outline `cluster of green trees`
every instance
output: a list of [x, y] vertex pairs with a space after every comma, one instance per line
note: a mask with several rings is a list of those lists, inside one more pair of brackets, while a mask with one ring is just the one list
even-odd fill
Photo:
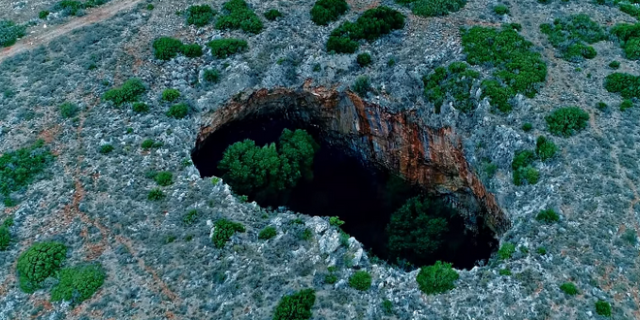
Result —
[[359, 46], [359, 40], [374, 41], [383, 35], [388, 34], [393, 30], [402, 29], [405, 24], [405, 17], [401, 13], [386, 6], [383, 6], [367, 10], [354, 22], [345, 22], [337, 28], [333, 30], [327, 43], [327, 51], [333, 51], [337, 53], [355, 53]]
[[313, 158], [319, 147], [310, 134], [303, 130], [294, 130], [284, 129], [277, 144], [273, 143], [260, 147], [256, 145], [254, 141], [248, 139], [234, 144], [228, 147], [217, 167], [223, 172], [222, 178], [238, 193], [248, 195], [259, 201], [266, 201], [286, 196], [287, 191], [296, 186], [301, 179], [308, 180], [313, 179]]
[[154, 58], [162, 60], [169, 60], [176, 57], [179, 53], [183, 54], [187, 57], [192, 58], [202, 56], [203, 52], [201, 46], [197, 44], [183, 44], [180, 40], [169, 37], [161, 37], [153, 41], [152, 45], [154, 52]]
[[247, 3], [243, 0], [231, 0], [223, 4], [223, 15], [218, 18], [215, 25], [215, 29], [226, 29], [233, 30], [240, 29], [248, 33], [257, 34], [261, 32], [263, 28], [263, 23], [255, 13], [254, 11], [250, 9]]
[[549, 40], [554, 47], [561, 51], [563, 59], [574, 62], [579, 62], [585, 59], [593, 59], [597, 54], [594, 48], [585, 44], [592, 44], [606, 39], [607, 36], [603, 28], [595, 22], [586, 14], [577, 14], [554, 20], [553, 24], [542, 24], [540, 27], [541, 32], [547, 35]]
[[469, 69], [467, 64], [463, 62], [455, 62], [450, 64], [447, 68], [441, 67], [436, 68], [433, 74], [423, 77], [424, 89], [424, 93], [428, 100], [434, 104], [436, 113], [440, 113], [441, 107], [445, 100], [450, 100], [455, 108], [464, 112], [469, 112], [475, 108], [476, 102], [471, 96], [470, 92], [475, 83], [480, 77], [480, 73], [476, 71]]
[[445, 16], [452, 12], [458, 11], [466, 5], [467, 0], [396, 0], [397, 3], [408, 5], [411, 8], [413, 13], [419, 16], [427, 17], [440, 16]]
[[315, 2], [315, 3], [310, 12], [311, 16], [311, 20], [318, 25], [328, 25], [330, 22], [338, 20], [339, 17], [347, 12], [349, 8], [347, 3], [343, 0], [319, 0]]

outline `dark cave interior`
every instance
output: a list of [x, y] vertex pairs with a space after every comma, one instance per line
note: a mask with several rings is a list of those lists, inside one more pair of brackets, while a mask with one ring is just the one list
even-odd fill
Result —
[[[376, 256], [392, 263], [398, 262], [396, 257], [391, 258], [387, 249], [387, 236], [385, 229], [393, 212], [403, 205], [407, 199], [423, 193], [421, 186], [411, 185], [393, 173], [369, 163], [341, 144], [334, 141], [331, 133], [326, 132], [311, 120], [297, 121], [283, 114], [246, 116], [242, 119], [225, 124], [209, 135], [202, 145], [192, 151], [192, 160], [202, 177], [223, 176], [217, 166], [227, 147], [236, 142], [246, 139], [254, 140], [258, 146], [277, 141], [284, 128], [307, 130], [321, 146], [314, 159], [314, 179], [307, 182], [301, 181], [291, 192], [285, 203], [258, 203], [262, 206], [284, 206], [293, 211], [313, 216], [337, 216], [346, 223], [340, 228], [362, 243], [364, 247]], [[459, 215], [449, 220], [449, 230], [444, 237], [446, 245], [428, 257], [400, 257], [416, 266], [429, 265], [438, 260], [451, 262], [455, 268], [468, 269], [473, 268], [479, 260], [486, 262], [497, 247], [498, 243], [492, 230], [484, 226], [482, 218], [477, 217], [475, 222], [477, 233], [466, 229], [463, 217]]]

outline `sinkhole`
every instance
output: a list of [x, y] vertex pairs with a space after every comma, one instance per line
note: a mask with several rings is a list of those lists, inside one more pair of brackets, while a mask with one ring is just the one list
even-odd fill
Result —
[[[239, 96], [208, 116], [192, 152], [192, 160], [202, 177], [223, 176], [218, 165], [228, 147], [237, 142], [249, 139], [259, 146], [277, 142], [284, 129], [302, 129], [307, 131], [320, 146], [313, 158], [313, 179], [299, 181], [285, 196], [259, 197], [249, 194], [249, 200], [255, 200], [262, 206], [284, 206], [294, 211], [313, 216], [337, 216], [346, 223], [341, 228], [359, 241], [376, 256], [392, 263], [409, 262], [416, 266], [429, 265], [439, 260], [453, 263], [454, 267], [468, 269], [488, 259], [498, 246], [497, 238], [510, 227], [510, 223], [496, 203], [493, 195], [486, 191], [465, 160], [458, 140], [449, 129], [433, 129], [418, 125], [411, 114], [394, 114], [377, 105], [368, 104], [355, 95], [322, 88], [289, 90], [285, 89], [261, 90]], [[394, 227], [411, 228], [417, 224], [425, 228], [407, 232], [390, 231], [388, 227], [393, 213], [409, 203], [409, 199], [419, 199], [423, 204], [426, 198], [432, 205], [426, 211], [441, 207], [438, 217], [445, 219], [447, 227], [437, 233], [439, 244], [430, 250], [422, 250], [432, 244], [419, 241], [412, 242], [415, 250], [399, 249], [398, 242], [390, 242], [391, 235], [410, 234], [419, 239], [433, 222], [418, 218], [393, 224]]]

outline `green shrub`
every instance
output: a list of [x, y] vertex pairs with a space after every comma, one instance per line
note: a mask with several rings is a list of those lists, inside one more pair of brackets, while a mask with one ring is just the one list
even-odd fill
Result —
[[620, 62], [613, 60], [615, 61], [613, 61], [609, 63], [609, 67], [613, 69], [618, 69], [620, 66]]
[[196, 222], [197, 219], [199, 214], [197, 210], [195, 209], [193, 209], [189, 211], [183, 216], [183, 223], [188, 226], [189, 226]]
[[208, 24], [213, 18], [217, 12], [212, 9], [209, 5], [195, 5], [189, 7], [186, 11], [187, 24], [194, 25], [198, 27], [202, 27]]
[[338, 278], [335, 274], [327, 274], [326, 276], [325, 274], [324, 282], [327, 284], [333, 284], [337, 282]]
[[191, 58], [199, 57], [203, 55], [203, 51], [201, 46], [197, 44], [189, 44], [187, 45], [183, 45], [181, 49], [181, 51], [186, 57]]
[[510, 269], [501, 269], [500, 271], [499, 269], [499, 274], [503, 276], [508, 276], [512, 275], [512, 273]]
[[510, 259], [513, 254], [516, 250], [515, 251], [515, 246], [514, 244], [509, 242], [505, 242], [500, 248], [497, 253], [500, 260], [505, 260]]
[[184, 44], [179, 40], [168, 37], [161, 37], [153, 41], [152, 46], [154, 50], [154, 58], [162, 60], [169, 60], [177, 56], [181, 51]]
[[256, 146], [254, 141], [248, 139], [241, 142], [235, 143], [228, 147], [218, 165], [218, 169], [223, 172], [223, 179], [231, 185], [234, 191], [240, 194], [249, 195], [259, 200], [270, 199], [277, 194], [291, 188], [295, 187], [300, 179], [309, 180], [313, 179], [313, 159], [319, 146], [307, 132], [303, 130], [292, 131], [285, 128], [280, 136], [278, 147], [273, 143], [260, 147]]
[[71, 267], [62, 269], [59, 276], [59, 283], [51, 290], [51, 301], [70, 301], [72, 306], [78, 305], [85, 300], [90, 298], [103, 284], [106, 276], [106, 274], [100, 264], [91, 264]]
[[607, 110], [608, 106], [605, 102], [601, 101], [600, 101], [596, 104], [596, 108], [600, 110], [601, 111]]
[[10, 245], [11, 237], [8, 227], [4, 225], [0, 227], [0, 251], [6, 251]]
[[103, 95], [103, 99], [108, 101], [112, 101], [116, 106], [119, 106], [126, 102], [133, 102], [137, 100], [139, 96], [146, 92], [146, 88], [144, 84], [140, 79], [136, 78], [132, 78], [123, 83], [120, 88], [114, 88], [109, 90]]
[[26, 26], [20, 25], [16, 25], [14, 22], [6, 20], [0, 20], [0, 47], [7, 47], [13, 45], [19, 38], [23, 37], [26, 33]]
[[515, 95], [515, 93], [511, 87], [506, 86], [502, 84], [498, 81], [489, 79], [490, 80], [483, 80], [481, 85], [482, 89], [482, 98], [488, 97], [492, 107], [497, 109], [502, 112], [507, 113], [512, 110], [512, 105], [510, 101]]
[[371, 64], [372, 63], [372, 59], [370, 54], [368, 53], [363, 53], [358, 55], [356, 60], [358, 64], [362, 67], [365, 67]]
[[387, 247], [391, 260], [404, 259], [416, 264], [422, 264], [433, 254], [448, 244], [444, 240], [445, 236], [449, 230], [448, 219], [457, 214], [456, 210], [442, 202], [424, 197], [415, 197], [406, 201], [404, 205], [395, 211], [391, 216], [390, 221], [386, 227], [386, 231], [388, 235], [388, 243]]
[[559, 215], [552, 209], [546, 209], [548, 210], [544, 210], [540, 211], [536, 217], [536, 220], [547, 223], [551, 223], [559, 221]]
[[342, 15], [347, 12], [348, 8], [348, 4], [343, 0], [319, 0], [315, 2], [315, 3], [310, 12], [311, 16], [311, 20], [318, 25], [328, 25], [330, 22], [335, 21]]
[[371, 275], [367, 272], [362, 270], [355, 272], [349, 279], [349, 284], [351, 287], [360, 291], [365, 291], [369, 289], [371, 287], [372, 279]]
[[528, 132], [532, 130], [533, 129], [533, 125], [530, 123], [524, 123], [522, 126], [522, 130], [526, 132]]
[[162, 146], [162, 142], [154, 142], [154, 140], [150, 139], [145, 139], [141, 144], [142, 149], [158, 148]]
[[223, 248], [225, 245], [236, 232], [245, 232], [245, 228], [242, 224], [230, 221], [226, 219], [221, 219], [215, 222], [215, 228], [212, 236], [212, 240], [216, 248]]
[[259, 239], [266, 240], [270, 239], [276, 236], [277, 234], [276, 228], [271, 226], [267, 226], [261, 230], [258, 236]]
[[81, 2], [77, 1], [69, 0], [62, 0], [55, 4], [52, 9], [54, 11], [63, 11], [63, 15], [67, 15], [76, 16], [84, 6]]
[[626, 99], [622, 101], [619, 108], [620, 108], [621, 111], [624, 111], [633, 107], [633, 101], [630, 99]]
[[338, 217], [336, 216], [332, 216], [331, 218], [330, 216], [329, 222], [331, 226], [335, 226], [338, 227], [342, 226], [345, 222]]
[[154, 179], [159, 186], [168, 186], [172, 184], [173, 184], [172, 176], [173, 178], [173, 176], [171, 172], [167, 171], [162, 171], [164, 172], [160, 172], [155, 175]]
[[381, 308], [384, 314], [390, 316], [388, 315], [393, 315], [394, 311], [393, 310], [393, 304], [390, 300], [386, 299], [381, 303]]
[[49, 11], [44, 10], [39, 12], [39, 18], [43, 20], [47, 18], [48, 17], [50, 13]]
[[383, 35], [389, 34], [391, 31], [404, 28], [405, 22], [405, 18], [400, 12], [384, 6], [367, 10], [357, 19], [355, 23], [349, 22], [345, 22], [331, 32], [330, 36], [327, 43], [327, 52], [333, 51], [337, 53], [355, 53], [359, 46], [358, 40], [366, 40], [370, 42], [379, 38]]
[[247, 3], [243, 0], [230, 0], [223, 5], [224, 15], [218, 18], [215, 25], [216, 29], [227, 29], [231, 30], [240, 29], [248, 33], [259, 34], [263, 28], [263, 23], [255, 13], [249, 7]]
[[508, 7], [505, 5], [500, 4], [493, 7], [493, 12], [498, 15], [510, 14], [509, 13], [510, 11]]
[[480, 76], [479, 72], [469, 69], [467, 64], [460, 62], [454, 62], [446, 68], [442, 67], [436, 68], [433, 74], [428, 76], [423, 76], [424, 89], [424, 93], [428, 100], [434, 104], [436, 113], [440, 113], [441, 107], [445, 101], [452, 101], [454, 108], [464, 112], [468, 112], [474, 109], [476, 102], [471, 97], [471, 90]]
[[467, 0], [396, 0], [396, 2], [407, 5], [411, 8], [413, 13], [419, 16], [428, 17], [441, 16], [445, 16], [452, 12], [457, 12], [467, 4]]
[[170, 102], [172, 102], [176, 100], [180, 97], [180, 92], [176, 89], [165, 89], [162, 93], [162, 100]]
[[604, 85], [606, 90], [613, 93], [619, 93], [623, 98], [627, 99], [636, 98], [640, 98], [640, 76], [637, 77], [630, 74], [624, 73], [614, 73], [606, 76]]
[[361, 96], [365, 96], [367, 92], [371, 91], [371, 83], [368, 76], [358, 76], [355, 81], [353, 85], [351, 87], [352, 90], [357, 93]]
[[303, 289], [292, 294], [282, 297], [275, 309], [274, 312], [273, 320], [306, 320], [311, 318], [312, 314], [311, 310], [316, 300], [315, 291], [312, 289]]
[[79, 111], [79, 108], [74, 104], [67, 102], [66, 102], [59, 106], [59, 110], [62, 117], [65, 118], [71, 118], [75, 116], [76, 116]]
[[[533, 44], [525, 39], [515, 30], [513, 25], [505, 26], [501, 30], [476, 26], [468, 29], [461, 29], [463, 51], [467, 56], [466, 61], [472, 65], [486, 65], [496, 67], [493, 76], [498, 83], [486, 83], [484, 87], [491, 87], [491, 94], [487, 94], [492, 100], [495, 105], [503, 106], [499, 109], [511, 109], [505, 105], [506, 101], [503, 96], [513, 97], [516, 93], [520, 93], [532, 99], [546, 79], [547, 67], [540, 54], [531, 50]], [[497, 86], [506, 88], [497, 91]], [[497, 104], [493, 99], [500, 100]]]
[[151, 201], [159, 201], [165, 198], [165, 196], [163, 192], [159, 188], [155, 188], [150, 191], [147, 196], [147, 199]]
[[579, 292], [578, 288], [574, 284], [570, 282], [566, 282], [566, 283], [561, 284], [559, 288], [565, 293], [572, 296], [575, 295], [577, 295]]
[[44, 141], [38, 140], [32, 146], [21, 148], [17, 150], [4, 152], [0, 158], [0, 195], [5, 196], [5, 202], [11, 193], [17, 191], [21, 190], [30, 184], [34, 180], [36, 176], [42, 172], [53, 159], [53, 157], [49, 150], [44, 145]]
[[177, 119], [181, 119], [187, 116], [189, 112], [189, 108], [187, 104], [185, 103], [180, 103], [170, 107], [166, 114], [169, 118], [170, 117]]
[[611, 313], [612, 309], [610, 304], [607, 302], [603, 300], [599, 300], [595, 303], [596, 313], [599, 315], [607, 317], [611, 317]]
[[225, 58], [236, 53], [242, 52], [248, 50], [248, 45], [246, 41], [239, 39], [230, 38], [228, 39], [217, 39], [211, 41], [206, 44], [211, 50], [213, 56], [219, 58]]
[[207, 82], [214, 83], [218, 83], [220, 78], [220, 75], [218, 70], [214, 68], [212, 69], [208, 69], [204, 70], [203, 75], [203, 79]]
[[527, 150], [522, 150], [515, 153], [514, 158], [512, 162], [513, 178], [515, 185], [522, 185], [525, 181], [529, 184], [534, 184], [538, 182], [539, 176], [537, 170], [532, 167], [532, 165], [536, 158], [534, 152]]
[[154, 9], [155, 8], [153, 4], [148, 4], [146, 7], [146, 9], [150, 11]]
[[640, 59], [640, 23], [636, 24], [626, 24], [622, 23], [616, 25], [610, 29], [610, 33], [615, 36], [618, 40], [620, 45], [624, 52], [627, 59], [635, 60]]
[[133, 111], [137, 113], [144, 113], [149, 111], [149, 108], [147, 104], [139, 102], [135, 102], [132, 106]]
[[114, 147], [110, 144], [105, 144], [100, 147], [99, 152], [102, 154], [107, 154], [113, 151], [114, 149]]
[[278, 18], [283, 16], [281, 12], [275, 9], [270, 9], [264, 13], [265, 18], [270, 21], [274, 21]]
[[595, 49], [585, 44], [592, 44], [606, 39], [606, 35], [603, 29], [586, 14], [577, 14], [554, 20], [553, 25], [549, 24], [544, 24], [540, 26], [541, 31], [546, 34], [551, 44], [561, 52], [564, 60], [575, 62], [581, 62], [583, 58], [590, 59], [594, 58], [596, 55]]
[[554, 110], [553, 112], [545, 117], [549, 131], [553, 134], [559, 136], [568, 137], [577, 133], [586, 128], [589, 118], [589, 114], [578, 107], [572, 106], [574, 107], [565, 107]]
[[22, 291], [28, 293], [32, 293], [38, 289], [43, 281], [50, 276], [54, 275], [60, 268], [63, 262], [66, 258], [67, 248], [64, 244], [56, 242], [37, 242], [19, 256], [16, 268], [19, 279], [19, 285]]
[[557, 147], [554, 142], [550, 140], [543, 136], [538, 136], [536, 143], [536, 149], [535, 151], [537, 156], [541, 161], [545, 161], [549, 159], [553, 158], [557, 151]]
[[421, 291], [428, 295], [432, 295], [446, 292], [455, 288], [455, 284], [454, 283], [459, 277], [458, 273], [453, 269], [451, 263], [444, 263], [438, 260], [434, 265], [422, 267], [417, 275], [416, 280]]

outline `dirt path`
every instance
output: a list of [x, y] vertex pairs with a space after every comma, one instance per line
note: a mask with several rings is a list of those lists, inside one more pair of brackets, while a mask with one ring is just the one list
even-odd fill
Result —
[[74, 18], [63, 24], [53, 26], [48, 30], [38, 35], [24, 37], [11, 47], [5, 48], [0, 51], [0, 63], [8, 58], [25, 51], [47, 43], [60, 36], [82, 27], [105, 20], [112, 17], [119, 12], [131, 8], [143, 0], [114, 0], [102, 6], [90, 11], [84, 16]]

